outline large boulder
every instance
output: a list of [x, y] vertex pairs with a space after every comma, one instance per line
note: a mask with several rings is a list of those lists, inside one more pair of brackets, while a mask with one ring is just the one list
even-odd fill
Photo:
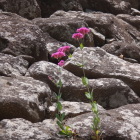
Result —
[[[139, 140], [140, 138], [140, 127], [139, 129], [140, 118], [139, 116], [140, 112], [139, 110], [140, 104], [130, 104], [132, 105], [127, 105], [119, 108], [107, 111], [101, 110], [100, 111], [99, 115], [101, 119], [101, 130], [102, 134], [101, 137], [105, 140]], [[36, 123], [32, 123], [26, 120], [19, 118], [15, 119], [11, 119], [11, 120], [6, 119], [1, 121], [0, 124], [0, 139], [3, 140], [16, 140], [14, 139], [21, 140], [33, 139], [36, 140], [72, 140], [72, 138], [68, 138], [58, 135], [59, 130], [57, 125], [56, 124], [56, 120], [48, 119], [47, 119], [42, 122]], [[78, 137], [74, 138], [77, 140], [91, 140], [92, 135], [93, 137], [93, 132], [91, 127], [93, 119], [93, 113], [84, 113], [86, 114], [79, 115], [75, 117], [71, 118], [69, 118], [65, 121], [66, 125], [68, 125], [74, 130], [78, 133]], [[66, 109], [65, 112], [67, 111]]]
[[25, 60], [21, 57], [14, 57], [14, 56], [1, 53], [0, 54], [0, 75], [5, 76], [16, 76], [25, 75], [26, 72], [29, 64], [28, 61]]
[[[58, 66], [52, 63], [43, 61], [42, 61], [34, 63], [27, 71], [26, 76], [30, 76], [34, 78], [42, 81], [46, 83], [50, 86], [51, 90], [55, 92], [56, 93], [58, 93], [59, 89], [58, 87], [57, 89], [56, 83], [61, 79], [63, 85], [61, 89], [62, 96], [62, 100], [63, 99], [67, 101], [76, 101], [81, 102], [79, 101], [88, 102], [90, 101], [85, 97], [85, 93], [87, 89], [82, 83], [82, 79], [78, 77], [64, 69], [62, 69]], [[89, 87], [91, 91], [93, 88], [94, 95], [94, 99], [102, 106], [107, 109], [114, 108], [130, 103], [136, 103], [140, 102], [139, 99], [133, 91], [126, 85], [120, 80], [115, 79], [111, 78], [102, 78], [104, 79], [99, 79], [89, 80]], [[77, 70], [75, 69], [78, 72]]]
[[115, 41], [109, 44], [105, 44], [102, 48], [103, 49], [107, 52], [111, 54], [115, 55], [119, 57], [119, 56], [124, 55], [121, 57], [125, 60], [129, 60], [128, 61], [130, 60], [126, 58], [130, 58], [135, 60], [137, 60], [135, 61], [140, 63], [140, 46], [134, 43], [128, 44], [130, 43], [124, 42], [123, 42], [119, 41], [121, 42]]
[[22, 55], [26, 55], [31, 56], [37, 60], [43, 60], [41, 59], [47, 60], [48, 58], [46, 47], [45, 48], [46, 43], [45, 41], [43, 32], [35, 25], [30, 21], [15, 14], [4, 12], [0, 12], [0, 24], [1, 22], [0, 31], [0, 51], [4, 53], [11, 54], [15, 56]]
[[41, 11], [37, 2], [35, 1], [37, 0], [1, 0], [0, 3], [0, 9], [2, 9], [4, 11], [15, 13], [21, 16], [26, 18], [31, 19], [39, 17], [41, 17]]
[[23, 118], [32, 122], [36, 122], [41, 121], [46, 117], [45, 115], [45, 111], [50, 104], [51, 102], [51, 92], [49, 87], [45, 84], [41, 82], [30, 77], [31, 78], [25, 77], [18, 77], [14, 78], [10, 77], [5, 77], [1, 76], [0, 79], [0, 120], [5, 119], [19, 118]]
[[63, 10], [67, 11], [71, 10], [75, 11], [79, 11], [83, 10], [83, 4], [81, 5], [80, 3], [84, 1], [84, 5], [88, 3], [88, 2], [84, 0], [80, 0], [82, 1], [77, 0], [55, 0], [51, 1], [37, 0], [37, 1], [39, 5], [41, 10], [41, 14], [43, 18], [46, 17], [48, 17], [58, 10]]
[[140, 31], [140, 16], [133, 16], [125, 14], [120, 14], [116, 16], [118, 17], [116, 18], [119, 18], [125, 21], [130, 24], [138, 30]]
[[124, 1], [120, 0], [89, 0], [89, 5], [90, 3], [91, 8], [97, 11], [101, 11], [105, 13], [111, 13], [116, 15], [122, 13], [129, 14], [131, 11], [131, 7], [130, 3], [123, 0]]
[[[101, 137], [105, 140], [139, 140], [140, 138], [140, 130], [139, 126], [140, 120], [140, 109], [139, 111], [140, 104], [130, 104], [132, 105], [127, 105], [119, 108], [117, 109], [110, 110], [103, 113], [104, 112], [100, 112], [101, 124], [101, 130], [102, 134]], [[88, 113], [86, 114], [80, 115], [76, 117], [70, 119], [65, 123], [75, 129], [81, 138], [88, 140], [90, 140], [93, 135], [93, 132], [91, 128], [93, 115], [92, 113]]]
[[[34, 24], [38, 25], [40, 28], [44, 33], [48, 32], [50, 36], [59, 41], [63, 42], [67, 42], [76, 46], [79, 46], [79, 43], [75, 40], [72, 38], [72, 34], [76, 32], [76, 29], [84, 26], [84, 27], [88, 25], [81, 19], [73, 18], [69, 17], [67, 18], [37, 18], [33, 20]], [[91, 32], [89, 35], [90, 36], [86, 36], [85, 43], [84, 45], [89, 46], [94, 46], [93, 35]]]
[[[70, 118], [72, 118], [79, 115], [91, 112], [92, 111], [91, 109], [91, 105], [90, 103], [78, 102], [62, 101], [61, 100], [62, 108], [61, 113], [65, 113], [65, 119]], [[56, 103], [55, 103], [51, 106], [50, 106], [48, 110], [50, 112], [48, 112], [51, 118], [55, 118], [55, 115], [57, 111], [56, 108]], [[106, 110], [102, 108], [102, 107], [98, 105], [98, 109], [100, 113], [100, 111], [104, 111]]]
[[140, 96], [140, 65], [138, 64], [133, 64], [129, 62], [127, 62], [115, 56], [108, 53], [102, 49], [97, 47], [98, 48], [89, 47], [85, 47], [82, 51], [78, 48], [73, 54], [73, 57], [65, 64], [64, 68], [69, 71], [78, 76], [83, 76], [83, 69], [76, 64], [82, 64], [82, 55], [83, 53], [84, 61], [84, 66], [85, 74], [89, 79], [96, 78], [116, 78], [121, 80], [125, 82], [130, 87]]
[[[54, 30], [58, 28], [55, 28], [60, 24], [59, 26], [64, 29], [65, 29], [64, 31], [64, 33], [69, 31], [65, 31], [66, 30], [68, 30], [68, 28], [64, 27], [63, 22], [60, 22], [61, 20], [67, 22], [65, 21], [71, 20], [84, 23], [85, 24], [80, 24], [79, 26], [83, 26], [87, 24], [88, 24], [88, 27], [90, 27], [94, 29], [101, 34], [105, 36], [106, 42], [108, 42], [108, 40], [112, 40], [113, 39], [116, 41], [122, 41], [130, 43], [135, 42], [140, 42], [140, 32], [135, 28], [121, 19], [119, 19], [115, 16], [111, 14], [99, 13], [94, 12], [88, 13], [83, 12], [79, 11], [78, 12], [74, 11], [65, 12], [63, 11], [57, 11], [50, 18], [45, 21], [50, 23], [48, 23], [44, 24], [44, 30], [43, 28], [40, 28], [44, 31], [46, 30], [45, 26], [54, 27], [50, 29], [52, 30], [47, 30], [50, 35], [50, 32], [53, 37], [57, 34], [53, 33]], [[63, 32], [59, 32], [59, 35], [60, 39], [63, 34]], [[41, 27], [41, 22], [40, 24], [38, 20], [37, 26], [38, 25]], [[70, 33], [69, 36], [67, 37], [71, 38], [71, 37]], [[78, 28], [78, 26], [74, 26], [76, 27], [74, 28]], [[51, 22], [54, 21], [55, 21], [55, 23]], [[54, 24], [57, 25], [57, 26], [54, 26]], [[57, 32], [58, 34], [58, 31]]]
[[14, 119], [10, 119], [12, 120], [5, 119], [0, 122], [0, 139], [3, 140], [36, 140], [62, 140], [67, 139], [59, 138], [57, 134], [58, 130], [57, 129], [56, 123], [52, 120], [47, 119], [40, 123], [32, 123], [29, 121], [25, 120], [21, 118], [18, 118]]

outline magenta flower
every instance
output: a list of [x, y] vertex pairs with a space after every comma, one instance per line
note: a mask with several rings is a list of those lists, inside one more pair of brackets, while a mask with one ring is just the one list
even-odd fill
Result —
[[82, 28], [77, 29], [77, 33], [78, 32], [84, 35], [89, 33], [90, 31], [91, 30], [85, 27], [80, 27]]
[[58, 64], [59, 66], [63, 66], [65, 63], [64, 59], [63, 61], [62, 59]]
[[70, 46], [64, 46], [62, 47], [61, 47], [56, 51], [61, 52], [68, 52], [70, 50]]
[[79, 33], [74, 33], [72, 36], [72, 38], [76, 39], [79, 40], [77, 39], [81, 39], [85, 36], [83, 34]]
[[56, 58], [56, 59], [63, 58], [61, 57], [65, 56], [67, 55], [63, 52], [58, 52], [54, 53], [50, 56]]

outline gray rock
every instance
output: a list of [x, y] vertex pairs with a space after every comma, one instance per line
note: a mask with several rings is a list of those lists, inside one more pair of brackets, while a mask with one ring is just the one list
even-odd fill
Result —
[[1, 12], [0, 15], [0, 24], [1, 22], [0, 31], [0, 51], [4, 53], [11, 54], [15, 56], [22, 55], [26, 55], [31, 56], [37, 60], [47, 60], [48, 58], [47, 50], [46, 49], [45, 45], [46, 45], [43, 32], [35, 25], [30, 21], [15, 14], [5, 12]]
[[[140, 135], [140, 127], [139, 129], [140, 118], [139, 114], [140, 112], [139, 110], [140, 104], [130, 104], [132, 105], [127, 105], [119, 108], [107, 111], [103, 110], [100, 110], [99, 114], [101, 119], [101, 129], [102, 135], [101, 135], [104, 140], [138, 140]], [[18, 140], [25, 140], [29, 139], [34, 140], [61, 140], [59, 139], [65, 140], [63, 139], [73, 140], [72, 138], [68, 139], [69, 138], [60, 137], [58, 134], [59, 130], [56, 124], [56, 120], [47, 119], [42, 122], [36, 123], [32, 123], [28, 121], [23, 119], [18, 118], [16, 119], [12, 119], [10, 120], [6, 119], [1, 121], [0, 124], [0, 138], [3, 140], [7, 140], [12, 139], [10, 140], [15, 140], [15, 138]], [[91, 128], [93, 115], [92, 113], [84, 113], [86, 114], [79, 115], [75, 117], [67, 119], [66, 122], [65, 120], [67, 126], [68, 125], [73, 129], [71, 130], [75, 130], [78, 134], [77, 140], [91, 140], [91, 136], [93, 136], [93, 132]]]
[[35, 1], [37, 0], [3, 0], [1, 1], [0, 2], [0, 9], [2, 9], [4, 11], [15, 13], [21, 16], [26, 18], [31, 19], [39, 17], [41, 17], [41, 11], [37, 2]]
[[[85, 97], [85, 93], [87, 89], [82, 83], [82, 79], [78, 77], [64, 69], [61, 69], [61, 74], [60, 71], [60, 67], [52, 63], [41, 61], [39, 62], [35, 63], [29, 68], [27, 74], [26, 72], [26, 76], [30, 76], [34, 78], [42, 81], [46, 83], [50, 86], [51, 90], [55, 92], [56, 93], [58, 93], [59, 88], [57, 88], [56, 84], [60, 76], [63, 85], [61, 89], [62, 96], [62, 100], [63, 99], [67, 101], [76, 101], [81, 102], [79, 101], [88, 102], [90, 101]], [[91, 91], [93, 88], [94, 95], [94, 99], [102, 106], [107, 109], [114, 108], [130, 103], [140, 102], [139, 99], [133, 91], [126, 85], [120, 80], [108, 78], [102, 78], [104, 79], [99, 79], [89, 80], [89, 87]], [[76, 68], [75, 73], [77, 70], [78, 74], [81, 71]], [[66, 69], [68, 65], [66, 63]]]
[[126, 14], [130, 13], [131, 9], [130, 10], [131, 6], [130, 3], [123, 0], [124, 1], [120, 0], [112, 0], [114, 1], [110, 0], [89, 0], [89, 5], [90, 3], [91, 8], [97, 11], [101, 11], [105, 13], [111, 13], [116, 15], [122, 13], [128, 13]]
[[[87, 26], [94, 29], [98, 32], [106, 37], [106, 40], [110, 39], [114, 39], [117, 41], [122, 41], [130, 43], [135, 42], [137, 43], [140, 42], [140, 32], [135, 28], [129, 24], [125, 22], [121, 19], [115, 18], [117, 17], [111, 14], [99, 13], [86, 13], [79, 11], [78, 12], [74, 11], [65, 12], [63, 11], [58, 11], [54, 13], [49, 20], [51, 21], [55, 20], [55, 22], [57, 22], [61, 20], [61, 19], [67, 21], [70, 19], [71, 19], [71, 21], [75, 19], [78, 21], [79, 20], [83, 21], [89, 25]], [[58, 33], [62, 36], [62, 32]], [[67, 36], [70, 38], [71, 38], [71, 35]], [[53, 31], [55, 28], [54, 26], [54, 28]]]
[[[140, 104], [130, 104], [132, 105], [127, 105], [119, 108], [117, 109], [110, 110], [106, 112], [100, 112], [101, 124], [101, 129], [102, 135], [101, 135], [104, 140], [139, 140], [140, 138], [140, 130], [139, 126], [140, 120], [140, 112], [139, 110]], [[86, 140], [90, 140], [93, 135], [92, 128], [91, 130], [92, 120], [93, 116], [92, 113], [86, 113], [88, 114], [83, 114], [78, 116], [74, 118], [71, 118], [65, 123], [75, 129], [81, 138], [85, 138]]]
[[40, 123], [32, 123], [28, 121], [21, 118], [16, 118], [18, 119], [13, 119], [9, 120], [7, 119], [1, 121], [0, 124], [0, 131], [1, 131], [0, 135], [0, 139], [3, 140], [36, 140], [61, 140], [57, 135], [57, 127], [54, 121], [49, 119], [44, 121]]
[[49, 106], [51, 101], [50, 98], [51, 91], [47, 85], [41, 82], [30, 77], [31, 78], [25, 77], [18, 77], [14, 78], [10, 77], [5, 77], [1, 76], [0, 79], [0, 120], [4, 119], [19, 118], [23, 118], [28, 120], [32, 122], [36, 122], [41, 121], [45, 118], [45, 109]]
[[[33, 20], [34, 24], [38, 25], [40, 28], [44, 33], [48, 32], [50, 36], [59, 41], [63, 42], [67, 42], [73, 45], [78, 46], [79, 46], [79, 44], [76, 40], [72, 38], [72, 34], [75, 33], [77, 28], [84, 27], [88, 25], [81, 19], [73, 18], [70, 17], [66, 18], [59, 18], [55, 17], [57, 18], [38, 18]], [[87, 46], [94, 46], [93, 36], [91, 33], [87, 36], [86, 36], [84, 45]]]
[[119, 18], [125, 21], [130, 24], [134, 27], [139, 31], [140, 31], [140, 16], [133, 16], [125, 14], [121, 14], [117, 15], [117, 18]]
[[131, 14], [134, 16], [140, 16], [140, 11], [134, 8], [131, 8], [131, 12], [132, 10]]
[[96, 31], [95, 29], [91, 28], [90, 29], [93, 34], [94, 41], [94, 45], [97, 46], [101, 47], [101, 46], [105, 45], [105, 36]]
[[[63, 108], [61, 112], [61, 113], [65, 113], [65, 119], [72, 118], [79, 115], [87, 113], [92, 111], [91, 109], [91, 105], [90, 103], [78, 102], [77, 102], [61, 101], [62, 106]], [[56, 110], [56, 103], [53, 104], [53, 105], [48, 108], [49, 113], [51, 118], [55, 118]], [[103, 109], [99, 104], [98, 107], [99, 111], [105, 111], [105, 109]]]
[[[130, 87], [140, 96], [140, 65], [138, 64], [133, 64], [125, 61], [115, 56], [108, 53], [102, 49], [97, 47], [98, 48], [93, 48], [89, 47], [83, 49], [84, 60], [85, 68], [84, 66], [86, 76], [90, 79], [95, 78], [115, 78], [120, 79], [126, 83]], [[82, 64], [82, 52], [79, 48], [74, 52], [73, 56], [70, 61], [67, 62], [64, 67], [67, 70], [78, 76], [83, 76], [83, 73], [82, 68], [81, 68], [76, 64]]]
[[140, 46], [134, 43], [130, 44], [126, 42], [121, 42], [115, 41], [109, 44], [104, 45], [102, 48], [103, 49], [107, 52], [109, 53], [117, 56], [120, 57], [120, 55], [124, 55], [122, 57], [125, 61], [127, 57], [128, 58], [131, 58], [135, 60], [140, 63]]
[[0, 53], [0, 75], [5, 76], [16, 76], [25, 75], [26, 72], [29, 64], [28, 62], [20, 57], [13, 57], [15, 56]]

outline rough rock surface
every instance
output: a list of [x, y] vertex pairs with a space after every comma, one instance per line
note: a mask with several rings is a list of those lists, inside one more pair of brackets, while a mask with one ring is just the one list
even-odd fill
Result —
[[29, 64], [28, 63], [28, 62], [20, 57], [14, 57], [14, 56], [1, 53], [0, 54], [0, 75], [5, 76], [16, 76], [25, 75], [26, 72]]
[[2, 9], [4, 11], [15, 13], [23, 17], [30, 19], [37, 18], [37, 17], [41, 17], [41, 11], [39, 6], [37, 2], [35, 1], [37, 0], [1, 0], [0, 3], [0, 9]]
[[[113, 39], [116, 41], [122, 41], [130, 43], [135, 42], [140, 42], [140, 32], [135, 28], [121, 19], [116, 18], [115, 16], [111, 14], [99, 13], [93, 12], [89, 13], [85, 13], [80, 11], [76, 12], [77, 11], [71, 11], [67, 12], [61, 11], [57, 11], [48, 19], [44, 20], [47, 22], [42, 25], [41, 19], [40, 22], [35, 20], [37, 25], [45, 32], [48, 31], [51, 36], [55, 38], [57, 32], [58, 39], [61, 39], [61, 35], [63, 38], [63, 33], [70, 32], [71, 30], [74, 32], [71, 32], [71, 34], [76, 32], [76, 30], [74, 28], [70, 29], [72, 28], [66, 28], [64, 23], [68, 22], [67, 21], [71, 22], [73, 20], [74, 24], [79, 21], [80, 23], [80, 25], [75, 27], [76, 26], [72, 25], [76, 28], [76, 27], [88, 25], [88, 27], [95, 29], [96, 31], [105, 36], [106, 42], [109, 40]], [[65, 38], [71, 38], [71, 35], [69, 33], [68, 36]], [[46, 30], [48, 26], [49, 26], [51, 30]], [[59, 28], [59, 29], [61, 32], [58, 31], [58, 26]], [[65, 29], [65, 31], [61, 30], [64, 29]], [[65, 41], [65, 39], [62, 40]], [[74, 29], [74, 31], [72, 30], [73, 29]], [[55, 24], [54, 22], [55, 20]]]
[[118, 17], [116, 18], [119, 18], [125, 21], [133, 26], [138, 30], [140, 31], [140, 16], [133, 16], [125, 14], [120, 14], [116, 16]]
[[[56, 84], [60, 77], [63, 85], [63, 87], [61, 89], [62, 97], [64, 100], [71, 101], [78, 101], [89, 102], [85, 96], [85, 94], [84, 94], [87, 90], [88, 89], [84, 86], [83, 86], [81, 78], [77, 77], [71, 73], [62, 68], [60, 71], [60, 67], [52, 63], [42, 61], [35, 63], [29, 68], [27, 73], [26, 76], [30, 76], [34, 78], [42, 81], [48, 84], [53, 91], [57, 93], [59, 89], [57, 88]], [[103, 79], [90, 80], [89, 83], [90, 89], [93, 89], [94, 94], [95, 93], [94, 97], [96, 101], [104, 107], [109, 109], [110, 108], [114, 108], [130, 103], [140, 102], [139, 99], [131, 89], [121, 81], [116, 79]], [[119, 102], [118, 100], [119, 98]]]
[[[100, 115], [101, 119], [102, 136], [104, 140], [139, 140], [140, 138], [140, 130], [139, 126], [140, 120], [140, 109], [139, 111], [140, 104], [134, 104], [130, 105], [127, 105], [114, 110], [110, 110], [105, 113], [101, 113]], [[66, 124], [71, 126], [74, 129], [76, 129], [80, 136], [85, 138], [86, 140], [90, 140], [91, 136], [93, 135], [90, 127], [92, 122], [92, 115], [91, 113], [87, 113], [70, 119], [66, 122]]]
[[5, 77], [1, 76], [0, 79], [0, 120], [4, 119], [19, 118], [23, 118], [28, 120], [32, 122], [36, 122], [41, 121], [45, 118], [45, 110], [50, 103], [50, 96], [51, 92], [49, 87], [45, 84], [41, 82], [30, 77], [18, 77], [14, 78], [10, 77]]
[[28, 55], [34, 57], [36, 60], [41, 59], [47, 60], [47, 51], [45, 46], [45, 42], [44, 35], [40, 29], [35, 25], [31, 24], [33, 23], [29, 21], [28, 20], [17, 15], [12, 13], [2, 12], [0, 12], [0, 24], [1, 22], [0, 31], [0, 51], [4, 53], [11, 54], [15, 56], [22, 55]]
[[121, 57], [125, 60], [128, 60], [125, 58], [131, 58], [135, 60], [140, 63], [140, 46], [134, 43], [130, 44], [125, 42], [121, 42], [115, 41], [109, 44], [104, 45], [102, 48], [103, 49], [107, 52], [111, 54], [115, 55], [119, 57], [120, 55], [124, 55]]
[[[62, 107], [63, 105], [63, 110], [60, 112], [63, 113], [64, 111], [65, 115], [65, 119], [70, 118], [72, 118], [76, 116], [90, 112], [91, 112], [91, 104], [82, 102], [75, 102], [65, 101], [61, 101]], [[56, 103], [55, 103], [51, 106], [50, 106], [48, 110], [51, 118], [55, 118], [56, 110]], [[101, 108], [103, 107], [98, 105], [99, 112], [101, 111], [105, 111], [105, 109]]]
[[[140, 131], [139, 127], [140, 119], [140, 112], [139, 110], [140, 104], [133, 104], [131, 105], [127, 105], [114, 110], [110, 110], [105, 112], [104, 110], [100, 112], [100, 116], [102, 121], [101, 125], [102, 129], [102, 136], [104, 140], [139, 140], [140, 138]], [[16, 118], [18, 119], [6, 120], [6, 119], [0, 122], [0, 138], [3, 140], [15, 139], [20, 140], [33, 139], [40, 140], [61, 140], [59, 139], [63, 140], [66, 139], [55, 134], [59, 131], [54, 120], [48, 119], [44, 120], [43, 122], [35, 123], [34, 124], [30, 122], [23, 119], [20, 119]], [[87, 113], [83, 114], [73, 118], [69, 118], [66, 122], [66, 124], [70, 126], [74, 129], [75, 129], [79, 136], [76, 140], [91, 140], [91, 136], [93, 136], [93, 134], [90, 126], [92, 125], [92, 120], [93, 116], [92, 113]]]
[[[83, 84], [81, 78], [84, 75], [81, 64], [84, 60], [85, 75], [89, 78], [88, 82], [89, 90], [93, 90], [94, 99], [98, 104], [99, 113], [101, 120], [102, 140], [140, 140], [140, 114], [139, 110], [140, 106], [140, 30], [139, 22], [140, 14], [140, 0], [0, 0], [0, 140], [91, 140], [93, 133], [91, 127], [94, 115], [93, 115], [89, 100], [84, 96], [87, 89]], [[74, 135], [76, 138], [68, 138], [59, 135], [59, 129], [57, 124], [56, 113], [56, 105], [57, 99], [56, 94], [60, 88], [56, 85], [60, 77], [63, 85], [61, 89], [62, 97], [60, 100], [62, 104], [62, 110], [66, 115], [64, 123], [72, 127], [72, 130], [78, 132], [78, 136]], [[66, 56], [60, 59], [65, 60], [65, 66], [60, 67], [56, 64], [60, 61], [50, 56], [57, 51], [60, 46], [71, 46], [70, 52], [66, 52]], [[82, 45], [79, 49], [79, 44], [77, 40], [72, 39], [72, 35], [79, 27], [89, 27], [90, 33], [80, 40], [85, 46], [82, 53]], [[60, 69], [62, 69], [62, 74], [60, 74]], [[81, 54], [84, 54], [83, 59]]]
[[[50, 36], [62, 42], [67, 42], [76, 46], [79, 46], [79, 44], [76, 40], [72, 39], [72, 34], [76, 32], [76, 28], [77, 29], [81, 27], [86, 26], [88, 25], [81, 19], [73, 18], [43, 18], [45, 19], [41, 18], [36, 18], [38, 19], [34, 19], [33, 22], [41, 28], [39, 29], [42, 29], [44, 33], [48, 32]], [[85, 41], [85, 45], [88, 46], [94, 46], [93, 35], [91, 34], [89, 34], [89, 37], [88, 35]]]
[[58, 138], [57, 134], [56, 136], [57, 128], [57, 127], [53, 120], [45, 120], [41, 123], [32, 123], [26, 120], [19, 118], [15, 119], [8, 120], [6, 119], [0, 122], [0, 131], [1, 131], [0, 135], [0, 139], [3, 140], [21, 140], [61, 140], [61, 138]]
[[[97, 47], [97, 48], [88, 47], [83, 49], [84, 60], [85, 68], [84, 66], [86, 76], [91, 79], [92, 78], [115, 78], [120, 79], [126, 83], [127, 84], [140, 96], [140, 65], [138, 64], [133, 64], [125, 61], [115, 56], [108, 53], [102, 49]], [[70, 61], [69, 61], [65, 64], [64, 68], [78, 76], [83, 76], [83, 73], [82, 68], [81, 68], [76, 64], [82, 64], [82, 58], [81, 60], [82, 53], [80, 49], [78, 49], [74, 52], [73, 56]]]

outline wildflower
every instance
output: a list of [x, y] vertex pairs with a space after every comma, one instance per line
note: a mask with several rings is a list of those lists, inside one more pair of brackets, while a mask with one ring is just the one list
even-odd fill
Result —
[[82, 28], [77, 29], [77, 33], [78, 32], [84, 35], [89, 33], [90, 31], [91, 30], [85, 27], [80, 27]]
[[61, 57], [66, 56], [64, 52], [58, 52], [54, 53], [50, 56], [56, 58], [56, 59], [63, 58]]
[[70, 46], [64, 46], [62, 47], [61, 47], [56, 51], [61, 52], [68, 52], [70, 50]]
[[72, 36], [72, 38], [76, 39], [79, 40], [77, 39], [81, 39], [85, 36], [83, 34], [79, 33], [74, 33]]
[[59, 66], [63, 66], [65, 63], [64, 59], [63, 61], [62, 59], [58, 64]]

